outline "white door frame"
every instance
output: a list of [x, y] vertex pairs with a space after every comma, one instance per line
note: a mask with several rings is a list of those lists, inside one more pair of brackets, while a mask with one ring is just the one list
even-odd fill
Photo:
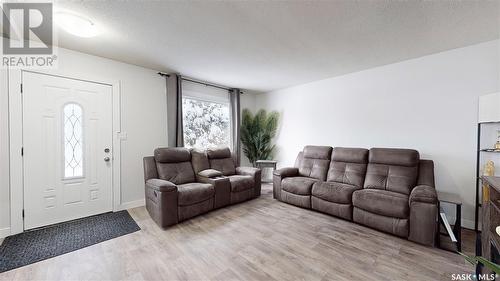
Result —
[[120, 91], [120, 81], [109, 81], [98, 78], [81, 77], [76, 75], [69, 75], [55, 71], [46, 71], [14, 70], [10, 69], [8, 74], [9, 78], [9, 118], [10, 182], [10, 234], [12, 235], [24, 232], [23, 213], [24, 199], [23, 194], [24, 190], [23, 177], [23, 158], [21, 154], [21, 150], [23, 145], [23, 104], [21, 88], [23, 72], [29, 72], [66, 78], [108, 85], [112, 87], [112, 119], [113, 141], [112, 189], [113, 197], [113, 211], [118, 211], [121, 203], [121, 183], [120, 178], [121, 168], [121, 123], [120, 100], [121, 96]]

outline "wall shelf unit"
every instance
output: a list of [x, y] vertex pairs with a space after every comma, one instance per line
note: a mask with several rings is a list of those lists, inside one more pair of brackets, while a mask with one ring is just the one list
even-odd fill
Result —
[[475, 224], [474, 228], [476, 232], [481, 230], [480, 222], [482, 202], [482, 184], [480, 178], [484, 172], [483, 170], [485, 165], [488, 161], [492, 161], [495, 165], [495, 176], [500, 176], [500, 151], [493, 149], [498, 137], [500, 130], [500, 121], [496, 122], [486, 122], [478, 123], [477, 134], [478, 132], [477, 155], [476, 176], [477, 180], [476, 181], [475, 220]]
[[496, 153], [500, 153], [500, 151], [496, 150], [488, 149], [482, 149], [479, 151], [483, 152]]
[[483, 191], [481, 179], [480, 179], [484, 172], [483, 170], [485, 165], [488, 161], [492, 161], [495, 165], [495, 172], [494, 176], [500, 176], [500, 150], [495, 150], [495, 144], [500, 138], [500, 93], [491, 93], [493, 94], [484, 95], [479, 97], [478, 119], [477, 132], [477, 150], [476, 173], [475, 214], [475, 224], [474, 228], [477, 233], [481, 230], [480, 220], [483, 197]]

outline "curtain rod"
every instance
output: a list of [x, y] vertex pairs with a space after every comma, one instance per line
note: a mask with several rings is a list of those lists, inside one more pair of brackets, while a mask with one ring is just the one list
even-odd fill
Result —
[[229, 88], [213, 84], [196, 80], [190, 78], [186, 78], [181, 76], [181, 78], [182, 80], [191, 82], [203, 85], [208, 86], [225, 90], [229, 91], [232, 89], [230, 88]]
[[[186, 77], [183, 77], [181, 74], [181, 78], [182, 80], [207, 86], [221, 89], [229, 91], [231, 91], [231, 88], [225, 87], [210, 83], [201, 81]], [[160, 72], [157, 73], [161, 76], [170, 77], [170, 75], [166, 73]], [[240, 93], [243, 94], [244, 92], [240, 90]]]

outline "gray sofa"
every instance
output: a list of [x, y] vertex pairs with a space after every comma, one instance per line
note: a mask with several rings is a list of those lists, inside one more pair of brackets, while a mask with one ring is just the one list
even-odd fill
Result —
[[259, 169], [248, 167], [235, 167], [229, 148], [223, 148], [204, 151], [191, 150], [184, 148], [159, 148], [154, 150], [154, 156], [144, 157], [144, 169], [146, 208], [153, 220], [161, 227], [166, 227], [221, 207], [251, 199], [260, 196], [261, 180], [261, 173]]
[[369, 150], [361, 148], [349, 148], [321, 146], [307, 146], [299, 154], [295, 163], [294, 167], [275, 170], [273, 177], [273, 194], [275, 199], [301, 207], [311, 209], [352, 221], [426, 245], [434, 245], [437, 228], [437, 196], [434, 186], [434, 169], [432, 160], [421, 160], [418, 151], [407, 149], [373, 148]]

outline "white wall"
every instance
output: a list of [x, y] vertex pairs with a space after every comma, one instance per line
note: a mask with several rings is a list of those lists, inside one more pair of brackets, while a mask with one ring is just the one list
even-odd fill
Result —
[[157, 71], [98, 57], [59, 48], [59, 55], [58, 70], [71, 76], [82, 77], [96, 77], [112, 81], [120, 81], [121, 93], [121, 130], [128, 137], [121, 143], [121, 187], [122, 191], [121, 198], [122, 204], [144, 199], [143, 167], [142, 157], [153, 154], [153, 150], [159, 146], [165, 146], [167, 142], [166, 117], [166, 96], [165, 79], [157, 74]]
[[[156, 71], [99, 57], [89, 55], [64, 49], [58, 49], [58, 67], [57, 72], [71, 77], [80, 77], [86, 79], [98, 79], [108, 81], [119, 81], [121, 89], [121, 125], [122, 131], [127, 137], [121, 144], [121, 201], [123, 207], [133, 206], [144, 202], [144, 191], [142, 158], [147, 155], [152, 155], [155, 147], [167, 145], [165, 79], [156, 74]], [[1, 158], [0, 169], [0, 235], [3, 228], [10, 227], [9, 210], [8, 161], [8, 147], [6, 141], [8, 134], [6, 124], [7, 101], [6, 78], [7, 74], [4, 70], [0, 75], [0, 154]]]
[[499, 41], [497, 40], [389, 65], [258, 95], [256, 99], [256, 109], [263, 108], [281, 112], [281, 126], [276, 141], [278, 149], [277, 158], [280, 167], [292, 165], [298, 152], [307, 144], [359, 147], [405, 147], [419, 150], [422, 158], [428, 158], [435, 161], [436, 185], [439, 190], [459, 193], [465, 203], [463, 211], [464, 224], [469, 227], [473, 226], [475, 189], [476, 136], [478, 96], [499, 91]]
[[[128, 136], [121, 144], [121, 200], [123, 207], [138, 205], [144, 200], [144, 193], [142, 157], [146, 155], [152, 155], [154, 148], [161, 146], [167, 146], [166, 110], [165, 79], [156, 74], [157, 71], [73, 51], [65, 49], [58, 49], [58, 65], [57, 72], [71, 77], [79, 77], [85, 79], [97, 79], [109, 81], [119, 81], [121, 88], [121, 124], [122, 132]], [[9, 176], [8, 89], [8, 72], [0, 69], [0, 209], [0, 237], [8, 236], [10, 227]], [[254, 110], [255, 104], [255, 97], [252, 92], [246, 92], [241, 98], [241, 107]], [[242, 165], [251, 165], [242, 153]]]

